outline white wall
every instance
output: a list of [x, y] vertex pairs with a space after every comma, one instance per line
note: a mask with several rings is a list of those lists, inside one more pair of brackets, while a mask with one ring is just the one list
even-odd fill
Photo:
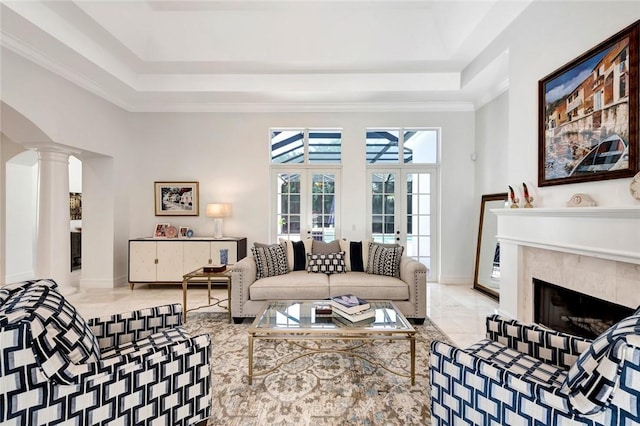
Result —
[[507, 91], [476, 111], [476, 118], [475, 135], [477, 159], [475, 163], [475, 197], [479, 208], [481, 195], [508, 191], [508, 185], [520, 187], [521, 183], [508, 181], [507, 174], [507, 168], [509, 144], [509, 99]]
[[[127, 263], [128, 213], [128, 191], [131, 185], [128, 174], [136, 160], [128, 152], [132, 142], [127, 113], [90, 93], [3, 48], [1, 65], [2, 87], [2, 101], [35, 125], [53, 142], [80, 150], [79, 156], [83, 161], [83, 174], [94, 165], [101, 173], [88, 182], [83, 179], [83, 267], [79, 285], [89, 287], [109, 287], [126, 284]], [[7, 123], [3, 123], [3, 131], [18, 130], [15, 134], [20, 134], [20, 129], [8, 129]], [[87, 230], [87, 217], [92, 217], [92, 229]], [[34, 141], [15, 138], [16, 143], [29, 143]], [[110, 163], [108, 167], [103, 167], [104, 163]]]
[[[573, 193], [588, 193], [602, 206], [619, 206], [638, 205], [640, 201], [634, 200], [629, 193], [630, 178], [588, 183], [580, 183], [537, 188], [538, 150], [538, 81], [626, 27], [640, 18], [640, 8], [637, 1], [612, 1], [546, 1], [533, 3], [467, 68], [472, 69], [481, 63], [485, 63], [505, 50], [509, 51], [508, 151], [507, 170], [507, 182], [526, 182], [533, 193], [535, 207], [563, 207]], [[503, 121], [499, 119], [494, 123], [499, 127]]]
[[[155, 223], [165, 221], [194, 229], [196, 235], [212, 235], [213, 222], [204, 216], [204, 206], [210, 202], [223, 201], [233, 204], [233, 215], [224, 220], [224, 235], [246, 236], [250, 245], [256, 241], [264, 242], [269, 240], [270, 182], [269, 127], [337, 127], [343, 129], [343, 153], [341, 209], [343, 237], [351, 239], [366, 238], [366, 193], [365, 132], [367, 127], [440, 127], [442, 131], [441, 202], [441, 246], [440, 280], [448, 282], [471, 282], [474, 250], [473, 235], [474, 224], [469, 219], [469, 210], [473, 208], [473, 164], [470, 159], [474, 143], [474, 112], [429, 112], [341, 113], [257, 113], [235, 114], [181, 113], [154, 113], [134, 114], [135, 138], [139, 141], [132, 152], [133, 157], [140, 159], [136, 168], [131, 170], [130, 225], [132, 238], [151, 235]], [[194, 180], [200, 183], [200, 217], [154, 217], [153, 212], [154, 204], [153, 181]]]
[[[83, 166], [83, 262], [81, 286], [98, 287], [123, 284], [127, 277], [127, 239], [150, 235], [156, 222], [165, 221], [194, 228], [198, 235], [211, 235], [212, 223], [203, 213], [206, 202], [225, 201], [233, 204], [233, 216], [225, 220], [225, 234], [247, 236], [249, 242], [269, 240], [269, 145], [268, 128], [273, 127], [343, 127], [344, 156], [342, 208], [344, 237], [358, 239], [366, 237], [366, 166], [364, 162], [364, 136], [366, 127], [442, 127], [441, 212], [441, 254], [440, 274], [443, 281], [471, 281], [474, 249], [473, 236], [474, 224], [469, 220], [469, 210], [473, 208], [473, 164], [469, 157], [474, 148], [474, 112], [306, 113], [265, 113], [243, 114], [187, 113], [127, 113], [10, 52], [3, 50], [2, 74], [3, 100], [38, 126], [54, 142], [80, 149]], [[153, 182], [158, 180], [194, 180], [200, 182], [200, 217], [155, 217], [154, 212]]]
[[[6, 164], [6, 203], [7, 207], [6, 218], [6, 282], [15, 282], [33, 278], [33, 264], [36, 220], [36, 203], [37, 177], [38, 169], [37, 165], [32, 165], [10, 162]], [[32, 152], [24, 152], [17, 157], [28, 156]]]

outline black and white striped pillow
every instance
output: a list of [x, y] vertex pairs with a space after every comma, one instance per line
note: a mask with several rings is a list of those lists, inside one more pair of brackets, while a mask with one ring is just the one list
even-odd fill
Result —
[[337, 252], [339, 253], [323, 254], [307, 254], [308, 262], [308, 266], [307, 268], [308, 272], [332, 274], [337, 273], [346, 273], [346, 268], [344, 260], [344, 252]]
[[289, 270], [285, 246], [284, 244], [273, 244], [275, 245], [266, 246], [262, 245], [251, 248], [257, 267], [257, 279], [286, 274]]
[[368, 263], [366, 272], [370, 274], [383, 275], [400, 278], [400, 261], [403, 251], [403, 247], [401, 246], [391, 247], [377, 243], [371, 243], [369, 247]]

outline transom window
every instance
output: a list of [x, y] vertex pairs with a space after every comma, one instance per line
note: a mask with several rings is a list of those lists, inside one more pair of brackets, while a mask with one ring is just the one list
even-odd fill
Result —
[[366, 134], [366, 160], [368, 164], [438, 164], [438, 129], [420, 129], [388, 128], [386, 129], [367, 129]]
[[341, 157], [342, 131], [335, 129], [271, 129], [271, 164], [341, 164]]

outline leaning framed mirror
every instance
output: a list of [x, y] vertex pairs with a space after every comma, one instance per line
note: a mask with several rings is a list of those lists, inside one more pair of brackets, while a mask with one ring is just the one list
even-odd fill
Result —
[[482, 196], [481, 203], [479, 222], [476, 256], [474, 275], [474, 288], [498, 300], [500, 293], [500, 247], [497, 238], [497, 217], [490, 209], [504, 208], [508, 193], [504, 193], [486, 194]]

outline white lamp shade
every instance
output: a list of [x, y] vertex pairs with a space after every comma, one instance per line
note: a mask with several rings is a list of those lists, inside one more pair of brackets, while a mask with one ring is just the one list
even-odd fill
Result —
[[230, 205], [223, 203], [214, 203], [210, 204], [207, 204], [205, 216], [215, 218], [222, 218], [226, 217], [230, 215]]

